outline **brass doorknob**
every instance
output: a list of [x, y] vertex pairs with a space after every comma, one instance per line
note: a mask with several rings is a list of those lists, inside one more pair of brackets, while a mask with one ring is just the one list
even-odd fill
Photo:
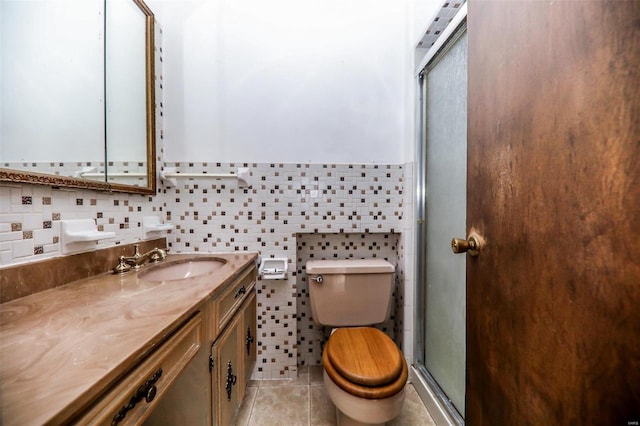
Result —
[[480, 242], [479, 238], [475, 235], [470, 235], [468, 239], [452, 238], [451, 245], [453, 253], [467, 253], [472, 256], [478, 256], [480, 248]]

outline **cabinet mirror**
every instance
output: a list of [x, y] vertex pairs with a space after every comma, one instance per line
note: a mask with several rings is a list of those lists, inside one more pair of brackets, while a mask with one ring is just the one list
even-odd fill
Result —
[[150, 194], [155, 192], [155, 162], [154, 15], [142, 0], [1, 0], [0, 5], [0, 180]]

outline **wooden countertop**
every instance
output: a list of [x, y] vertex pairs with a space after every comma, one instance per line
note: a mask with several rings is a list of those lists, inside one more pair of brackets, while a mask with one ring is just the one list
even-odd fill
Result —
[[[123, 275], [103, 274], [8, 302], [0, 305], [0, 423], [4, 425], [39, 425], [47, 423], [61, 423], [79, 408], [88, 404], [157, 346], [178, 326], [195, 312], [201, 304], [233, 280], [246, 265], [255, 262], [257, 253], [228, 253], [224, 254], [170, 255], [162, 263], [196, 257], [216, 257], [225, 259], [227, 263], [212, 274], [179, 281], [152, 283], [137, 279], [138, 272], [132, 271]], [[140, 271], [153, 266], [146, 265]]]

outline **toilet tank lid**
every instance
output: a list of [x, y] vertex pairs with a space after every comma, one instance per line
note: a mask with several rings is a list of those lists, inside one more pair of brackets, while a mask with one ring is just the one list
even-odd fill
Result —
[[388, 273], [393, 273], [395, 269], [394, 265], [383, 259], [350, 259], [348, 260], [311, 260], [306, 263], [306, 270], [307, 274], [343, 274]]

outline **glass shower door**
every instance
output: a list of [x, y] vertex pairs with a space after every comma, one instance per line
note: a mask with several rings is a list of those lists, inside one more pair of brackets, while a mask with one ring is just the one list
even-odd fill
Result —
[[466, 235], [467, 113], [467, 38], [465, 31], [425, 70], [423, 83], [424, 89], [423, 95], [425, 148], [423, 187], [425, 191], [424, 203], [425, 231], [423, 235], [423, 302], [424, 310], [422, 343], [424, 368], [463, 418], [465, 409], [466, 289], [466, 257], [452, 254], [451, 238]]

